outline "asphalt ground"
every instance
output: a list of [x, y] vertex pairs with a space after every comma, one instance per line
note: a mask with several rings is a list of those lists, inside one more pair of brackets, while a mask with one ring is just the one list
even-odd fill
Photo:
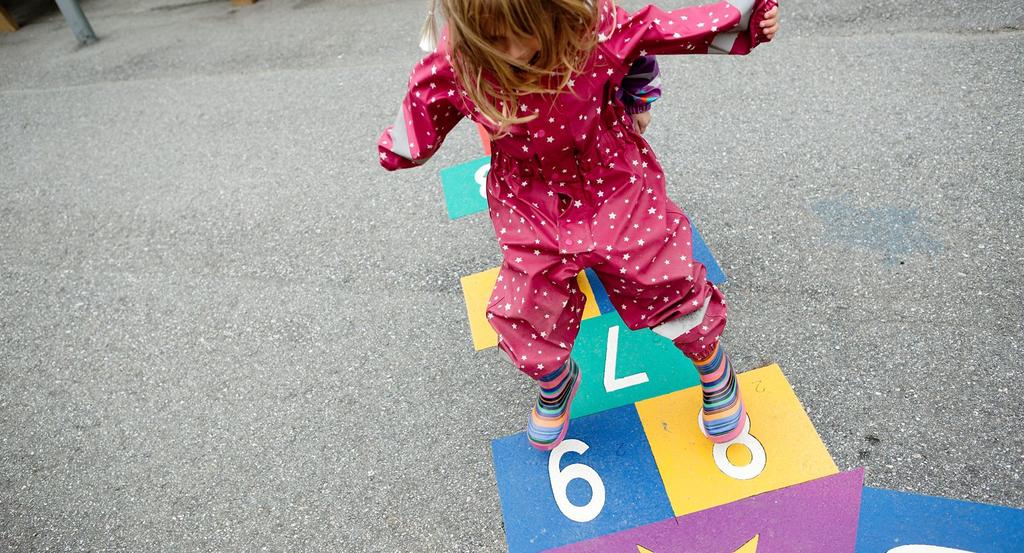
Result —
[[[418, 1], [265, 1], [240, 9], [223, 0], [195, 2], [86, 0], [81, 3], [101, 41], [79, 48], [58, 11], [37, 17], [0, 39], [0, 538], [0, 547], [12, 551], [495, 551], [506, 548], [489, 440], [522, 431], [536, 388], [496, 350], [472, 351], [459, 278], [500, 264], [494, 232], [484, 214], [448, 221], [438, 171], [481, 155], [476, 130], [463, 122], [428, 166], [390, 175], [377, 166], [375, 143], [403, 96], [425, 7]], [[740, 371], [779, 362], [840, 470], [863, 466], [870, 486], [1024, 508], [1021, 380], [1024, 356], [1024, 15], [1017, 1], [979, 2], [824, 1], [784, 3], [779, 37], [747, 58], [662, 57], [664, 97], [657, 102], [648, 136], [668, 172], [670, 194], [693, 218], [729, 278], [730, 322], [724, 338]]]

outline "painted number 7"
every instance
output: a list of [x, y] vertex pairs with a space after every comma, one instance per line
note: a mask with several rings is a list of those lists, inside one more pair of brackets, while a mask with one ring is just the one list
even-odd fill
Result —
[[608, 328], [608, 336], [604, 375], [604, 385], [606, 392], [610, 393], [616, 391], [629, 387], [646, 383], [649, 381], [647, 373], [643, 372], [634, 374], [620, 378], [616, 378], [617, 353], [617, 349], [619, 333], [619, 326], [615, 325]]

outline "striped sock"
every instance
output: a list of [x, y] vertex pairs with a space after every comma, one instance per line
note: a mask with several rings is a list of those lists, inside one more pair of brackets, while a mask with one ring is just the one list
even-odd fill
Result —
[[539, 379], [540, 393], [538, 400], [529, 417], [527, 431], [527, 439], [533, 447], [546, 451], [554, 448], [561, 442], [567, 431], [570, 414], [570, 405], [579, 386], [580, 371], [578, 366], [571, 358], [554, 372]]
[[694, 360], [694, 364], [699, 372], [703, 395], [702, 422], [705, 434], [715, 443], [723, 443], [733, 440], [743, 432], [746, 414], [735, 373], [728, 356], [716, 341], [713, 352], [702, 360]]

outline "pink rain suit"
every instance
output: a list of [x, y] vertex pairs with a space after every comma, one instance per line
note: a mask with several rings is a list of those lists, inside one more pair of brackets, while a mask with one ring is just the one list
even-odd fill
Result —
[[[535, 113], [537, 118], [512, 128], [509, 135], [493, 141], [491, 166], [486, 185], [489, 212], [504, 258], [487, 310], [488, 320], [498, 334], [500, 346], [520, 370], [536, 379], [558, 368], [568, 357], [579, 329], [585, 298], [574, 278], [586, 266], [596, 271], [623, 321], [633, 330], [647, 327], [672, 340], [687, 356], [701, 358], [715, 344], [725, 326], [726, 306], [722, 293], [705, 278], [705, 267], [692, 259], [691, 224], [681, 209], [666, 196], [665, 175], [648, 143], [633, 128], [617, 90], [633, 63], [639, 56], [702, 53], [745, 54], [765, 39], [758, 24], [776, 0], [736, 0], [667, 11], [651, 5], [629, 15], [624, 9], [602, 4], [599, 42], [583, 70], [569, 82], [571, 89], [555, 96], [534, 94], [519, 97], [522, 114]], [[493, 129], [472, 104], [454, 76], [443, 32], [440, 46], [416, 65], [397, 122], [385, 130], [379, 141], [380, 162], [388, 170], [418, 166], [428, 160], [454, 125], [464, 116]]]

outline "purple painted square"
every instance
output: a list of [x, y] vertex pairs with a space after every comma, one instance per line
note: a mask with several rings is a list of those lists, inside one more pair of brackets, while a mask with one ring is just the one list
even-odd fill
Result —
[[856, 469], [766, 493], [702, 511], [550, 550], [551, 553], [636, 553], [641, 546], [655, 553], [732, 553], [758, 535], [757, 553], [854, 553], [863, 480], [863, 469]]

